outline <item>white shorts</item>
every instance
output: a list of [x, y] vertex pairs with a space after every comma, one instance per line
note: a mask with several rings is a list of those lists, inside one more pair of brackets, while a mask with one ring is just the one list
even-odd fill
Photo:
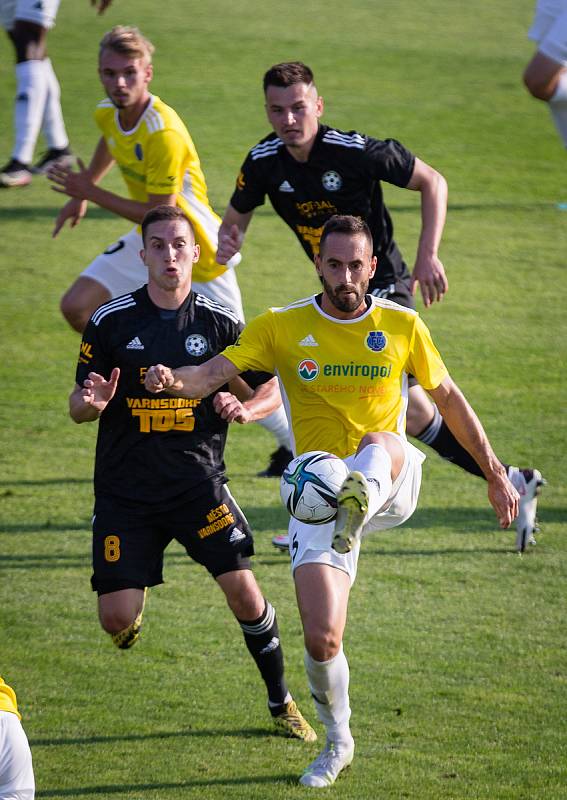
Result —
[[[140, 257], [140, 250], [144, 248], [141, 235], [135, 227], [119, 240], [111, 245], [91, 262], [81, 274], [98, 282], [110, 292], [112, 298], [134, 291], [148, 282], [147, 269]], [[204, 283], [194, 282], [192, 289], [234, 310], [243, 322], [244, 316], [241, 295], [234, 270], [230, 268], [215, 279]]]
[[33, 800], [35, 793], [35, 785], [31, 753], [26, 735], [19, 719], [15, 713], [0, 710], [0, 800]]
[[[289, 523], [289, 548], [292, 574], [300, 564], [313, 563], [325, 564], [347, 572], [353, 585], [356, 575], [360, 544], [349, 553], [344, 555], [338, 553], [330, 547], [334, 528], [334, 521], [323, 525], [304, 524], [292, 517]], [[421, 484], [422, 464], [425, 459], [425, 455], [405, 439], [397, 437], [405, 450], [405, 460], [399, 475], [393, 483], [390, 495], [385, 506], [366, 523], [362, 532], [362, 538], [375, 531], [388, 529], [403, 524], [413, 513], [417, 504]], [[354, 454], [344, 459], [345, 464], [351, 469], [354, 458]]]
[[567, 66], [567, 0], [538, 0], [533, 21], [528, 33], [529, 38], [538, 43], [538, 51], [560, 64]]
[[14, 26], [14, 20], [22, 20], [35, 23], [46, 29], [51, 29], [54, 25], [60, 0], [43, 0], [41, 4], [34, 0], [0, 0], [0, 25], [7, 30], [11, 30]]

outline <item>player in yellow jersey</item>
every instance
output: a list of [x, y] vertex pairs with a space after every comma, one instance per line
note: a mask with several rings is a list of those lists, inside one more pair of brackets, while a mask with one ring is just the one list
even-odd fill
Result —
[[26, 735], [20, 722], [21, 716], [18, 710], [16, 695], [13, 689], [0, 677], [0, 800], [4, 798], [11, 800], [33, 800], [35, 793], [35, 784], [31, 753]]
[[[147, 282], [147, 270], [140, 256], [143, 245], [139, 225], [146, 212], [157, 205], [178, 205], [191, 221], [201, 256], [194, 270], [193, 286], [195, 291], [234, 310], [240, 319], [244, 319], [241, 296], [234, 270], [241, 258], [239, 253], [223, 267], [216, 262], [217, 237], [220, 220], [209, 204], [206, 184], [196, 149], [186, 127], [174, 110], [150, 93], [149, 86], [153, 73], [151, 58], [155, 47], [134, 27], [117, 26], [103, 37], [99, 51], [99, 75], [108, 96], [96, 108], [95, 120], [102, 133], [88, 167], [78, 160], [79, 170], [57, 165], [48, 172], [56, 190], [72, 198], [59, 212], [53, 233], [56, 237], [67, 221], [73, 227], [79, 223], [91, 202], [137, 224], [117, 242], [112, 244], [85, 269], [63, 296], [61, 304], [62, 313], [75, 330], [82, 332], [95, 309], [114, 298], [136, 290]], [[290, 457], [288, 431], [285, 415], [281, 407], [262, 423], [277, 439], [277, 452], [285, 451], [284, 467]], [[114, 164], [118, 166], [125, 181], [129, 197], [123, 197], [99, 187], [98, 183]]]
[[[241, 259], [231, 260], [225, 269], [215, 262], [219, 218], [209, 204], [205, 180], [194, 144], [184, 124], [174, 110], [150, 93], [149, 86], [153, 76], [152, 55], [155, 48], [136, 27], [117, 26], [102, 38], [99, 53], [99, 76], [108, 96], [96, 108], [95, 120], [102, 133], [88, 167], [80, 163], [79, 172], [68, 168], [54, 168], [48, 173], [56, 190], [72, 197], [58, 215], [53, 234], [57, 235], [68, 220], [72, 226], [80, 223], [90, 201], [135, 223], [136, 227], [94, 260], [66, 292], [61, 303], [63, 315], [75, 330], [82, 332], [93, 311], [104, 302], [138, 288], [147, 281], [147, 271], [139, 255], [142, 245], [139, 224], [147, 211], [158, 204], [179, 205], [192, 221], [201, 253], [201, 260], [194, 276], [198, 291], [234, 309], [242, 317], [241, 299], [233, 268]], [[119, 167], [127, 187], [129, 197], [122, 197], [96, 185], [115, 163]]]
[[517, 514], [519, 498], [472, 408], [450, 377], [424, 323], [416, 312], [366, 293], [376, 267], [369, 227], [361, 219], [350, 216], [333, 216], [325, 225], [315, 263], [324, 288], [321, 294], [280, 309], [272, 309], [250, 323], [234, 346], [200, 366], [172, 368], [157, 364], [147, 371], [146, 388], [186, 397], [203, 397], [247, 368], [278, 372], [297, 452], [325, 449], [343, 458], [351, 471], [338, 493], [338, 510], [335, 523], [314, 526], [290, 520], [290, 551], [298, 604], [304, 631], [306, 672], [317, 712], [328, 733], [326, 747], [300, 778], [301, 784], [319, 789], [331, 785], [354, 756], [354, 741], [350, 730], [349, 669], [342, 645], [350, 588], [355, 579], [361, 535], [401, 524], [413, 513], [418, 499], [424, 455], [404, 438], [408, 374], [413, 374], [432, 397], [454, 434], [477, 462], [487, 480], [489, 499], [503, 528], [509, 526]]

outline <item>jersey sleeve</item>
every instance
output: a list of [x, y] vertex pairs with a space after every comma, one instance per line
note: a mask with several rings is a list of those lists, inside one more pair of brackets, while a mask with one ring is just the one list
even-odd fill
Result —
[[414, 169], [415, 157], [411, 152], [395, 139], [378, 140], [370, 137], [366, 137], [365, 157], [369, 174], [377, 180], [385, 181], [405, 189], [411, 177]]
[[431, 335], [427, 327], [420, 317], [416, 315], [416, 321], [407, 364], [408, 372], [416, 377], [422, 387], [427, 390], [437, 388], [448, 374], [447, 369], [441, 357], [432, 340]]
[[146, 181], [146, 190], [148, 194], [177, 194], [182, 190], [183, 172], [183, 165], [187, 158], [187, 148], [181, 136], [174, 130], [167, 129], [153, 133], [148, 143]]
[[235, 189], [231, 198], [230, 203], [236, 211], [243, 214], [248, 213], [265, 202], [266, 188], [261, 172], [254, 160], [250, 152], [242, 166], [236, 181]]
[[76, 382], [79, 386], [83, 386], [84, 381], [90, 372], [95, 372], [109, 379], [113, 367], [105, 353], [100, 339], [99, 328], [90, 320], [84, 332], [81, 343], [76, 371]]
[[246, 326], [235, 344], [225, 349], [222, 355], [232, 362], [241, 372], [251, 370], [273, 374], [275, 370], [275, 334], [273, 313], [268, 311], [256, 318]]
[[[274, 376], [273, 374], [265, 371], [247, 370], [241, 373], [241, 378], [254, 390], [260, 386], [271, 380]], [[244, 328], [244, 324], [239, 320], [237, 324], [229, 320], [226, 342], [227, 347], [237, 342]]]

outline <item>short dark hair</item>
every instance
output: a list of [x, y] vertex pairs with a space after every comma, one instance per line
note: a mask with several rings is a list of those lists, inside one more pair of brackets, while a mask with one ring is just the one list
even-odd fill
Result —
[[191, 231], [194, 239], [195, 237], [194, 229], [190, 220], [182, 209], [177, 206], [166, 205], [164, 204], [153, 207], [145, 214], [141, 223], [142, 235], [145, 247], [146, 241], [146, 233], [149, 226], [156, 222], [164, 220], [177, 220], [182, 219], [186, 221]]
[[314, 82], [314, 76], [312, 70], [306, 65], [298, 60], [294, 62], [285, 62], [274, 65], [265, 73], [263, 80], [263, 85], [264, 93], [266, 93], [268, 86], [287, 87], [295, 84], [302, 83], [309, 85]]
[[329, 235], [336, 233], [349, 235], [361, 234], [366, 238], [370, 246], [371, 253], [373, 250], [373, 240], [371, 232], [366, 222], [360, 217], [349, 215], [332, 215], [324, 225], [319, 244], [320, 248], [320, 253], [322, 252], [324, 243]]

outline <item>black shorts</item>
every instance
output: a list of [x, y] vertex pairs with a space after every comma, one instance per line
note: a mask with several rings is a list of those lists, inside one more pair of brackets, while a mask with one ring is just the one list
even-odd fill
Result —
[[253, 539], [247, 520], [225, 484], [213, 482], [208, 485], [205, 493], [172, 509], [133, 509], [115, 498], [97, 499], [93, 521], [93, 575], [91, 579], [92, 589], [101, 594], [126, 588], [151, 586], [163, 583], [163, 554], [168, 544], [174, 539], [182, 544], [191, 558], [205, 567], [213, 577], [235, 570], [251, 568], [249, 558], [254, 554]]
[[374, 296], [390, 300], [410, 309], [415, 309], [415, 302], [409, 288], [409, 279], [406, 283], [402, 278], [382, 286], [374, 286], [370, 285], [369, 289], [369, 293]]

